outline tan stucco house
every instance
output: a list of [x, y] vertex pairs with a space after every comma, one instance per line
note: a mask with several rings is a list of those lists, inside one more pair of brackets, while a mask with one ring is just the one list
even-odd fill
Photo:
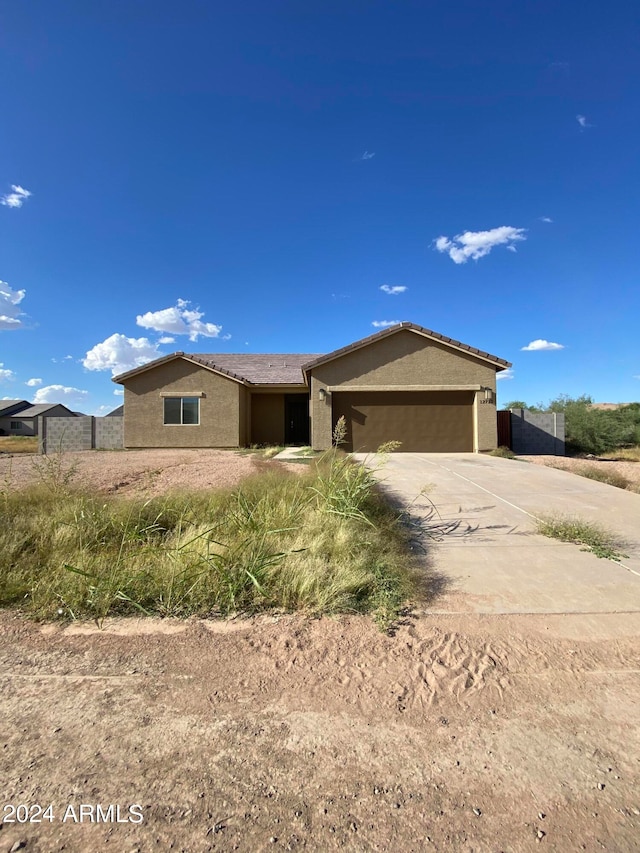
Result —
[[401, 451], [446, 452], [481, 452], [497, 447], [496, 408], [496, 374], [512, 365], [507, 361], [417, 325], [405, 321], [328, 354], [188, 354], [180, 351], [114, 377], [114, 381], [124, 386], [124, 445], [128, 448], [157, 447], [239, 447], [254, 444], [310, 444], [318, 451], [330, 447], [335, 422], [344, 415], [347, 427], [346, 449], [372, 451], [385, 441], [402, 441]]

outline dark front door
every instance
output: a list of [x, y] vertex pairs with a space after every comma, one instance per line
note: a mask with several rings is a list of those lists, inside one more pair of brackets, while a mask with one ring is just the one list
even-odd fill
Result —
[[309, 397], [306, 395], [287, 395], [285, 399], [285, 443], [289, 445], [308, 445], [310, 438], [309, 415]]

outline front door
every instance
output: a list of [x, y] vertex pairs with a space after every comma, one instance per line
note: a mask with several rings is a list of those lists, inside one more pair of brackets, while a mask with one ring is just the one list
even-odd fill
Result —
[[297, 394], [295, 395], [287, 395], [285, 399], [285, 443], [288, 445], [308, 445], [310, 438], [309, 411], [309, 399], [308, 395]]

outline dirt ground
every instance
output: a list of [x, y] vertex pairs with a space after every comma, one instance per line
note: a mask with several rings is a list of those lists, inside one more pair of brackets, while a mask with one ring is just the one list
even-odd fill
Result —
[[607, 473], [609, 472], [626, 477], [636, 488], [640, 488], [640, 463], [626, 460], [611, 460], [596, 458], [592, 459], [586, 458], [566, 457], [547, 455], [523, 455], [517, 457], [534, 464], [545, 465], [571, 471], [578, 469], [590, 468]]
[[[42, 822], [12, 823], [6, 807], [0, 833], [0, 851], [184, 851], [352, 850], [357, 851], [534, 851], [636, 851], [640, 845], [640, 613], [501, 616], [429, 613], [438, 600], [404, 618], [391, 635], [383, 634], [367, 616], [311, 619], [300, 616], [267, 616], [229, 621], [113, 620], [103, 625], [32, 624], [12, 612], [0, 612], [0, 786], [6, 804], [29, 806], [28, 816]], [[94, 485], [127, 493], [159, 488], [183, 470], [189, 483], [197, 470], [219, 482], [255, 468], [255, 459], [230, 454], [226, 472], [200, 452], [170, 451], [173, 464], [150, 481], [131, 453], [80, 454], [101, 467]], [[34, 806], [52, 807], [44, 822]], [[161, 451], [145, 462], [158, 469]]]
[[[0, 455], [0, 487], [21, 488], [43, 479], [36, 467], [44, 468], [46, 477], [47, 459], [52, 466], [58, 465], [65, 471], [73, 471], [71, 482], [75, 485], [108, 493], [149, 497], [163, 494], [172, 489], [206, 489], [234, 486], [247, 476], [259, 471], [266, 463], [256, 454], [244, 455], [234, 451], [202, 449], [155, 449], [123, 451], [88, 451], [43, 457], [27, 455]], [[291, 466], [295, 471], [299, 466]]]

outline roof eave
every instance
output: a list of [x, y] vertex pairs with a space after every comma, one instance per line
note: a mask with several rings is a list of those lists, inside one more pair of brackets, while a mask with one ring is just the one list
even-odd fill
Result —
[[124, 382], [148, 370], [162, 365], [179, 358], [183, 359], [206, 369], [211, 372], [216, 373], [244, 385], [251, 385], [251, 383], [243, 377], [222, 368], [209, 364], [203, 360], [191, 355], [187, 354], [182, 351], [177, 351], [173, 353], [145, 364], [119, 375], [112, 377], [112, 381], [118, 384], [124, 384]]

